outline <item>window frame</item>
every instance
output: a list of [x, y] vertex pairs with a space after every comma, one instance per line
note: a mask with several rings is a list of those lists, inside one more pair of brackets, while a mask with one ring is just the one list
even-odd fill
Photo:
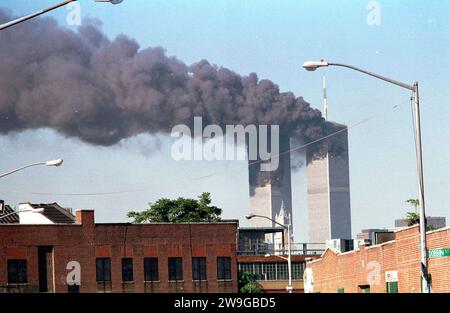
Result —
[[[7, 262], [7, 273], [8, 285], [15, 285], [28, 284], [28, 264], [27, 259], [8, 259]], [[14, 274], [16, 279], [12, 279]]]
[[126, 283], [130, 283], [134, 282], [134, 277], [133, 262], [133, 258], [122, 258], [121, 262], [122, 268], [121, 266], [122, 272], [122, 282]]
[[[184, 281], [183, 264], [183, 258], [181, 257], [169, 257], [168, 260], [168, 278], [169, 282], [180, 282]], [[175, 273], [173, 275], [173, 269], [175, 269]], [[172, 276], [175, 275], [175, 277]], [[174, 263], [171, 262], [176, 262]]]
[[[217, 257], [217, 280], [220, 281], [231, 281], [232, 279], [232, 258], [228, 256], [219, 256], [221, 257]], [[224, 263], [225, 259], [228, 262]]]
[[[207, 266], [206, 257], [192, 257], [192, 280], [195, 281], [207, 281]], [[195, 276], [199, 275], [198, 276], [198, 277]]]
[[159, 272], [159, 262], [158, 258], [154, 257], [147, 257], [149, 258], [144, 258], [144, 282], [158, 282], [160, 281]]
[[[108, 258], [96, 258], [96, 282], [99, 283], [110, 282], [112, 281], [111, 272], [111, 258], [107, 257]], [[99, 269], [99, 265], [101, 265], [101, 269]], [[106, 263], [108, 266], [105, 267]], [[105, 279], [105, 278], [109, 278], [110, 279]], [[101, 275], [98, 274], [101, 273]]]

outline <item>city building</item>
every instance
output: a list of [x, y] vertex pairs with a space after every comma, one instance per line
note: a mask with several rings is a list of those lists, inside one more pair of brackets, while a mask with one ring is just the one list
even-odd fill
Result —
[[238, 221], [227, 221], [216, 223], [144, 224], [116, 223], [95, 223], [93, 210], [78, 210], [73, 218], [73, 222], [67, 220], [67, 211], [60, 211], [59, 205], [36, 205], [45, 209], [42, 213], [33, 213], [41, 224], [24, 224], [20, 223], [0, 224], [0, 292], [203, 292], [238, 292], [236, 252]]
[[[277, 168], [271, 171], [261, 171], [261, 162], [249, 161], [249, 180], [250, 208], [252, 213], [258, 215], [266, 216], [284, 225], [289, 224], [289, 215], [292, 219], [291, 171], [290, 138], [281, 132], [280, 134], [279, 147], [278, 166]], [[254, 227], [274, 227], [276, 224], [267, 219], [261, 218], [253, 218], [250, 224]], [[279, 246], [282, 246], [282, 234], [278, 233], [266, 233], [266, 242]]]
[[[274, 246], [265, 242], [265, 235], [274, 233], [285, 234], [284, 229], [280, 227], [272, 228], [239, 228], [238, 263], [238, 271], [245, 272], [253, 274], [259, 287], [260, 287], [263, 293], [283, 293], [287, 292], [288, 278], [288, 272], [287, 251], [286, 246], [281, 250], [274, 249]], [[304, 289], [303, 284], [303, 276], [305, 267], [306, 259], [310, 258], [312, 259], [319, 258], [325, 249], [324, 245], [311, 244], [305, 243], [293, 243], [291, 252], [292, 256], [292, 282], [293, 292], [298, 293], [302, 293]]]
[[[283, 250], [284, 245], [285, 247], [284, 236], [285, 230], [281, 227], [239, 227], [238, 254], [243, 255], [258, 255], [273, 254], [278, 253]], [[281, 235], [282, 246], [276, 246], [266, 241], [267, 234], [275, 234], [277, 233]]]
[[[309, 242], [324, 243], [328, 240], [335, 239], [351, 239], [351, 213], [350, 196], [349, 173], [348, 138], [348, 131], [346, 130], [330, 138], [329, 140], [339, 142], [342, 153], [335, 155], [328, 153], [325, 157], [318, 159], [314, 159], [307, 165], [307, 197], [309, 217]], [[333, 123], [338, 129], [347, 126]]]
[[354, 240], [348, 239], [329, 239], [331, 240], [326, 240], [325, 245], [327, 249], [332, 249], [337, 252], [345, 252], [352, 251], [354, 248]]
[[[280, 257], [273, 255], [267, 256], [263, 255], [257, 256], [244, 256], [238, 255], [238, 271], [252, 273], [254, 276], [258, 285], [263, 293], [287, 293], [288, 277], [288, 262]], [[303, 293], [304, 289], [303, 282], [303, 275], [307, 258], [316, 258], [320, 257], [320, 254], [312, 256], [302, 255], [292, 255], [292, 285], [294, 293]]]
[[[375, 245], [396, 239], [393, 231], [386, 229], [362, 229], [361, 232], [357, 234], [357, 238], [360, 242], [364, 242], [367, 245]], [[355, 245], [356, 248], [360, 245]]]
[[[435, 217], [429, 216], [426, 218], [427, 224], [427, 226], [431, 226], [434, 229], [438, 229], [447, 227], [446, 226], [446, 217]], [[407, 219], [403, 218], [401, 219], [396, 219], [395, 222], [395, 228], [397, 228], [408, 227], [408, 223]]]
[[[307, 262], [307, 267], [305, 271], [305, 287], [306, 292], [329, 293], [354, 293], [367, 292], [382, 293], [386, 292], [395, 293], [421, 293], [421, 264], [419, 246], [419, 226], [408, 227], [394, 231], [394, 240], [371, 246], [362, 245], [356, 250], [344, 253], [338, 253], [332, 249], [327, 249], [321, 258]], [[450, 228], [443, 228], [438, 230], [427, 232], [428, 270], [431, 280], [431, 291], [437, 293], [450, 292]]]

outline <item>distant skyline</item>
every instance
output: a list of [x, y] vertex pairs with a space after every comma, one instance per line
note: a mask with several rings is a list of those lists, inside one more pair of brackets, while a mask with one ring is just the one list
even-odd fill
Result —
[[[363, 228], [394, 227], [394, 219], [403, 217], [407, 210], [404, 200], [417, 197], [417, 180], [409, 92], [361, 74], [340, 68], [330, 68], [311, 73], [300, 68], [304, 61], [322, 59], [351, 64], [409, 83], [418, 80], [421, 88], [426, 203], [428, 215], [450, 217], [450, 146], [450, 30], [448, 26], [450, 11], [447, 1], [381, 1], [381, 25], [371, 27], [367, 22], [367, 1], [358, 0], [341, 2], [332, 1], [204, 0], [191, 1], [173, 0], [126, 0], [118, 6], [81, 0], [82, 18], [98, 18], [110, 39], [122, 33], [137, 40], [141, 47], [158, 46], [165, 48], [168, 56], [174, 56], [188, 64], [204, 59], [244, 75], [254, 72], [277, 83], [282, 91], [291, 91], [322, 111], [322, 74], [326, 75], [328, 88], [329, 120], [349, 125], [350, 178], [353, 235]], [[192, 161], [176, 162], [170, 158], [170, 139], [163, 135], [156, 137], [142, 135], [113, 147], [96, 147], [63, 137], [48, 129], [0, 136], [0, 173], [33, 162], [61, 157], [66, 161], [61, 168], [34, 168], [0, 179], [0, 198], [12, 205], [22, 202], [57, 202], [66, 207], [95, 209], [97, 222], [126, 221], [126, 211], [146, 209], [148, 203], [163, 197], [196, 196], [205, 191], [211, 192], [214, 204], [223, 208], [224, 218], [239, 218], [242, 225], [249, 225], [243, 217], [249, 210], [247, 161]], [[298, 242], [307, 240], [306, 174], [303, 168], [292, 174], [294, 233]], [[3, 0], [0, 5], [17, 15], [24, 15], [58, 2], [58, 0], [27, 1], [23, 0]], [[60, 24], [75, 30], [66, 24], [67, 8], [61, 8], [47, 15], [55, 18]], [[29, 193], [81, 194], [111, 191], [127, 191], [104, 196], [46, 195]]]

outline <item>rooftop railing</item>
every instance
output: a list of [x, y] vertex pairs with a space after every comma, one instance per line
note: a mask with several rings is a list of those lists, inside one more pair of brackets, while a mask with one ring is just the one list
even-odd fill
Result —
[[[266, 243], [259, 243], [253, 245], [250, 247], [239, 247], [238, 251], [238, 255], [245, 256], [263, 256], [268, 254], [271, 255], [287, 255], [287, 245], [281, 245]], [[326, 247], [324, 243], [293, 243], [291, 246], [291, 255], [321, 255], [325, 251]]]

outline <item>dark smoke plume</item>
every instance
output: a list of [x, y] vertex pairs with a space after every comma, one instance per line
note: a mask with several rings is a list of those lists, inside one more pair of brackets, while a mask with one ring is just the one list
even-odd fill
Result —
[[[123, 34], [110, 41], [94, 21], [86, 22], [75, 32], [59, 26], [53, 18], [39, 18], [16, 26], [0, 32], [0, 134], [23, 131], [27, 129], [50, 128], [68, 137], [75, 137], [90, 144], [106, 146], [112, 145], [123, 139], [142, 133], [169, 132], [174, 125], [182, 123], [191, 126], [194, 116], [202, 116], [204, 124], [280, 124], [290, 136], [302, 138], [305, 142], [321, 137], [330, 131], [330, 126], [321, 116], [320, 111], [313, 109], [300, 97], [295, 97], [293, 93], [281, 93], [277, 85], [268, 80], [261, 80], [253, 73], [244, 77], [226, 68], [214, 66], [204, 60], [189, 66], [173, 57], [166, 56], [162, 47], [141, 49], [137, 43]], [[14, 17], [0, 9], [0, 23], [9, 21]]]

